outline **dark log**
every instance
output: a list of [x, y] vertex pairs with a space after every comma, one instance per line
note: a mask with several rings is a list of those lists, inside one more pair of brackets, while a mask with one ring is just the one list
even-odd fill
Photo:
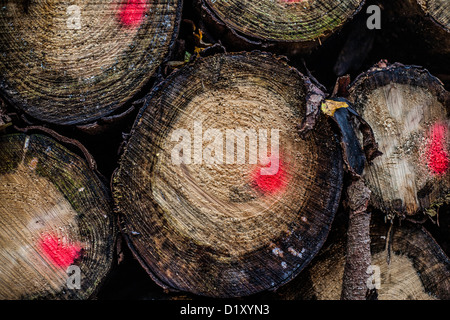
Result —
[[[105, 279], [112, 265], [115, 242], [116, 223], [112, 213], [111, 198], [107, 188], [84, 160], [51, 138], [40, 134], [12, 134], [0, 136], [0, 299], [85, 299], [93, 296]], [[79, 268], [80, 273], [75, 270], [68, 270], [72, 265]], [[82, 276], [79, 281], [74, 277], [78, 275]]]
[[350, 98], [356, 109], [372, 128], [380, 150], [383, 154], [366, 167], [364, 175], [367, 185], [372, 192], [372, 204], [387, 214], [412, 215], [425, 212], [434, 216], [438, 208], [449, 199], [450, 183], [449, 157], [450, 153], [450, 96], [440, 81], [423, 68], [398, 64], [387, 65], [383, 62], [357, 78], [349, 87]]
[[293, 54], [306, 52], [315, 47], [338, 30], [359, 11], [363, 4], [363, 0], [328, 1], [278, 0], [248, 1], [226, 0], [196, 0], [196, 5], [200, 12], [203, 21], [214, 30], [213, 34], [219, 37], [222, 42], [232, 49], [256, 49], [275, 50], [279, 53], [288, 53]]
[[376, 32], [367, 28], [367, 15], [358, 15], [355, 19], [344, 43], [340, 51], [333, 69], [334, 74], [340, 77], [349, 72], [354, 72], [360, 69], [373, 47]]
[[[139, 114], [113, 180], [113, 195], [120, 217], [123, 233], [133, 253], [154, 280], [164, 288], [186, 291], [199, 295], [218, 297], [236, 297], [276, 288], [292, 279], [306, 266], [325, 241], [339, 201], [343, 179], [343, 165], [339, 145], [328, 121], [323, 115], [319, 117], [314, 127], [301, 138], [297, 129], [304, 120], [308, 111], [319, 108], [321, 100], [316, 97], [319, 92], [304, 75], [270, 54], [255, 52], [251, 53], [220, 54], [195, 60], [172, 74], [150, 94], [148, 103]], [[271, 136], [270, 160], [250, 163], [250, 142], [242, 149], [241, 140], [217, 146], [227, 130], [239, 129], [260, 132], [267, 129], [267, 137]], [[237, 160], [209, 163], [204, 160], [197, 163], [195, 153], [212, 154], [211, 145], [218, 160], [228, 153], [230, 147], [246, 154], [244, 164]], [[178, 157], [180, 138], [173, 133], [183, 131], [193, 137], [182, 150], [191, 163], [174, 164], [173, 151]], [[200, 122], [204, 133], [210, 129], [218, 129], [208, 141], [195, 142], [195, 121]], [[278, 171], [264, 175], [262, 170], [278, 162]], [[278, 153], [274, 153], [274, 133], [273, 129], [279, 129]], [[262, 146], [260, 139], [260, 151], [267, 147]]]
[[427, 15], [434, 21], [442, 28], [450, 32], [450, 5], [448, 1], [442, 0], [430, 0], [426, 1], [422, 0], [416, 0], [419, 5], [426, 15]]
[[[375, 42], [374, 46], [383, 47], [382, 52], [387, 52], [382, 58], [387, 58], [392, 61], [401, 61], [407, 64], [415, 64], [426, 66], [434, 75], [439, 76], [442, 80], [446, 75], [450, 74], [450, 3], [446, 0], [404, 0], [400, 1], [382, 0], [378, 0], [382, 8], [382, 15], [381, 30], [377, 31], [378, 38]], [[379, 56], [371, 59], [379, 59]]]
[[406, 22], [409, 29], [416, 33], [429, 47], [430, 52], [442, 55], [446, 55], [450, 54], [450, 3], [445, 0], [406, 0], [402, 1], [398, 1], [393, 5], [395, 17], [390, 18], [398, 21], [396, 23]]
[[44, 122], [62, 125], [87, 124], [122, 111], [121, 107], [134, 96], [153, 75], [170, 50], [178, 31], [178, 25], [181, 18], [181, 0], [171, 1], [165, 0], [149, 1], [143, 0], [109, 1], [78, 1], [76, 5], [68, 1], [27, 1], [28, 5], [24, 7], [20, 1], [3, 1], [0, 15], [0, 92], [13, 106], [34, 118]]

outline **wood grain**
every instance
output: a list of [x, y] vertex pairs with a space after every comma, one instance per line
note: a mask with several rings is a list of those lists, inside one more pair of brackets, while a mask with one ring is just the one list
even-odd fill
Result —
[[[305, 117], [307, 98], [312, 86], [308, 79], [270, 54], [256, 53], [222, 54], [200, 59], [173, 74], [151, 94], [152, 98], [139, 115], [113, 181], [114, 199], [121, 217], [123, 232], [136, 256], [157, 283], [164, 287], [215, 297], [236, 297], [278, 287], [298, 274], [316, 253], [325, 239], [339, 201], [342, 184], [342, 163], [340, 150], [328, 122], [322, 117], [316, 127], [304, 140], [299, 135], [297, 129]], [[252, 174], [259, 164], [242, 163], [222, 164], [195, 163], [176, 165], [171, 162], [171, 151], [176, 143], [170, 140], [174, 130], [183, 128], [192, 133], [194, 121], [202, 121], [203, 131], [213, 128], [223, 130], [241, 128], [247, 129], [280, 128], [280, 156], [283, 160], [282, 187], [275, 193], [267, 193], [252, 182]], [[247, 145], [246, 158], [250, 152]]]
[[2, 6], [0, 13], [0, 90], [11, 104], [28, 115], [42, 121], [62, 125], [85, 124], [112, 114], [137, 93], [140, 88], [153, 76], [160, 64], [167, 55], [177, 33], [181, 10], [180, 1], [171, 0], [151, 1], [136, 0], [130, 1], [72, 1], [60, 0], [58, 1], [30, 1], [25, 9], [19, 2], [7, 1]]
[[339, 29], [359, 11], [365, 1], [358, 0], [332, 1], [312, 0], [300, 0], [296, 1], [276, 0], [241, 1], [233, 0], [221, 1], [197, 0], [197, 7], [202, 10], [202, 19], [217, 29], [216, 34], [221, 35], [232, 47], [234, 42], [244, 45], [260, 46], [260, 48], [279, 47], [289, 47], [291, 52], [303, 52], [318, 45], [330, 35]]
[[[415, 225], [404, 221], [399, 225], [397, 220], [394, 224], [383, 222], [382, 213], [378, 211], [372, 215], [370, 230], [372, 270], [377, 270], [370, 279], [371, 287], [377, 285], [377, 300], [448, 300], [450, 284], [450, 261], [438, 244], [426, 229], [419, 225]], [[334, 241], [328, 243], [307, 268], [294, 280], [277, 291], [276, 295], [266, 298], [313, 300], [340, 300], [344, 271], [346, 246], [344, 237], [340, 232], [341, 236], [335, 235]], [[344, 232], [344, 228], [339, 228]]]
[[[12, 134], [0, 136], [0, 298], [5, 299], [86, 299], [93, 295], [107, 276], [112, 264], [116, 228], [108, 190], [89, 168], [86, 162], [50, 138], [39, 134]], [[66, 269], [71, 265], [79, 267], [81, 272], [80, 289], [70, 289], [67, 283], [69, 276]]]
[[383, 155], [375, 159], [372, 165], [366, 167], [364, 177], [373, 195], [372, 199], [374, 206], [388, 213], [393, 212], [410, 215], [426, 211], [430, 209], [435, 210], [445, 201], [450, 191], [450, 170], [443, 164], [442, 168], [436, 172], [430, 157], [430, 147], [433, 143], [433, 131], [436, 126], [442, 126], [441, 149], [443, 160], [448, 162], [450, 142], [448, 130], [450, 126], [449, 112], [450, 108], [449, 95], [444, 89], [442, 83], [422, 68], [397, 64], [393, 64], [384, 68], [374, 68], [358, 77], [349, 89], [351, 99], [362, 116], [373, 129], [376, 140]]

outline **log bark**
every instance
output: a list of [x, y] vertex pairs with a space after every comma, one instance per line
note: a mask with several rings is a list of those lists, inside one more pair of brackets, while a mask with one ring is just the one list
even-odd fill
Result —
[[[450, 284], [450, 261], [438, 244], [423, 226], [403, 221], [400, 225], [396, 219], [394, 224], [384, 222], [382, 213], [378, 211], [372, 214], [370, 228], [372, 269], [368, 271], [368, 288], [377, 288], [377, 300], [449, 300]], [[341, 299], [342, 283], [346, 254], [345, 230], [340, 228], [341, 235], [335, 235], [333, 242], [329, 242], [302, 273], [297, 278], [278, 290], [271, 298], [291, 300], [337, 300]]]
[[338, 30], [359, 11], [365, 1], [359, 0], [333, 1], [304, 1], [268, 0], [252, 2], [230, 0], [224, 1], [196, 0], [196, 6], [199, 10], [203, 21], [214, 30], [213, 34], [218, 35], [221, 41], [232, 50], [236, 48], [248, 50], [253, 49], [275, 50], [279, 53], [304, 53], [319, 45], [327, 38]]
[[370, 244], [370, 227], [371, 213], [367, 211], [367, 207], [370, 197], [370, 191], [365, 185], [361, 177], [359, 179], [351, 183], [347, 190], [349, 211], [349, 223], [347, 237], [346, 261], [344, 270], [342, 291], [341, 296], [341, 300], [365, 300], [370, 290], [367, 286], [367, 281], [369, 277], [368, 270], [371, 265]]
[[[355, 111], [349, 101], [344, 98], [338, 97], [325, 100], [321, 107], [322, 112], [333, 118], [339, 128], [343, 153], [345, 168], [347, 175], [346, 195], [342, 202], [348, 214], [347, 246], [346, 253], [346, 258], [341, 297], [344, 300], [365, 300], [369, 292], [366, 285], [368, 277], [367, 271], [371, 264], [369, 227], [371, 214], [367, 209], [370, 198], [371, 191], [367, 188], [361, 176], [363, 172], [367, 159], [373, 160], [372, 155], [380, 153], [378, 152], [376, 142], [369, 148], [363, 149], [355, 132], [355, 129], [352, 124], [352, 118], [356, 118], [362, 122], [363, 120]], [[363, 145], [367, 148], [367, 140], [373, 140], [373, 132], [367, 132], [367, 128], [361, 131], [363, 134]], [[338, 92], [341, 85], [343, 79], [338, 79], [335, 86], [335, 91]]]
[[[269, 54], [254, 52], [238, 54], [221, 54], [199, 59], [174, 73], [150, 94], [150, 99], [137, 118], [129, 140], [113, 178], [113, 194], [121, 219], [123, 233], [135, 255], [154, 280], [164, 288], [186, 291], [199, 295], [218, 297], [236, 297], [276, 288], [295, 277], [308, 263], [324, 242], [340, 198], [343, 175], [343, 167], [340, 149], [327, 118], [319, 117], [314, 127], [301, 138], [297, 129], [306, 117], [308, 104], [312, 103], [319, 91], [307, 78], [281, 60]], [[189, 141], [183, 155], [189, 154], [190, 163], [175, 164], [173, 160], [173, 151], [180, 139], [173, 135], [181, 130], [195, 137], [199, 126], [194, 121], [200, 122], [204, 133], [211, 129], [220, 130], [212, 135], [217, 139], [228, 130], [266, 130], [273, 146], [273, 129], [279, 129], [279, 152], [270, 151], [270, 162], [250, 163], [250, 141], [244, 148], [247, 160], [218, 163], [195, 162], [195, 153], [211, 154], [212, 140], [200, 142]], [[239, 150], [241, 141], [237, 139], [214, 148], [214, 154], [223, 149], [223, 156], [229, 152], [225, 147]], [[262, 169], [275, 162], [279, 164], [278, 171], [262, 176]], [[259, 152], [266, 147], [259, 140]]]
[[[107, 276], [112, 265], [115, 240], [116, 223], [112, 213], [111, 198], [107, 188], [84, 160], [48, 136], [40, 134], [10, 134], [0, 136], [0, 299], [86, 299], [94, 295]], [[68, 267], [78, 267], [79, 273]]]
[[171, 1], [167, 0], [149, 1], [144, 0], [112, 1], [78, 1], [76, 5], [65, 1], [48, 2], [44, 1], [8, 1], [3, 4], [0, 13], [0, 93], [17, 109], [40, 121], [61, 125], [87, 124], [123, 111], [126, 102], [133, 98], [155, 73], [158, 67], [168, 54], [178, 32], [178, 27], [181, 16], [181, 0]]
[[375, 159], [371, 165], [367, 167], [363, 176], [367, 185], [372, 192], [372, 204], [388, 214], [395, 213], [401, 216], [425, 213], [434, 215], [439, 207], [447, 200], [450, 189], [449, 153], [450, 149], [450, 97], [449, 93], [445, 91], [441, 82], [426, 70], [419, 67], [397, 64], [387, 65], [383, 63], [360, 75], [349, 88], [350, 99], [359, 113], [371, 127], [383, 155]]

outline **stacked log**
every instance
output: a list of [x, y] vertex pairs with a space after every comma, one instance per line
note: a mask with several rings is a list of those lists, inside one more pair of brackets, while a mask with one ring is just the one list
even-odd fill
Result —
[[[290, 299], [450, 299], [450, 272], [448, 231], [450, 192], [450, 93], [444, 88], [450, 84], [450, 4], [445, 0], [370, 1], [364, 6], [365, 0], [190, 0], [171, 0], [61, 1], [4, 1], [0, 9], [0, 299], [95, 299], [117, 261], [116, 273], [134, 273], [106, 287], [123, 290], [121, 294], [104, 291], [99, 297], [141, 297], [149, 299], [264, 297]], [[376, 3], [381, 10], [381, 29], [369, 29], [367, 7]], [[410, 65], [382, 61], [366, 71], [379, 58], [406, 62]], [[139, 281], [138, 277], [146, 277], [137, 287], [127, 281]], [[121, 242], [115, 239], [120, 228]], [[344, 212], [344, 220], [334, 218]]]
[[[377, 211], [372, 217], [370, 230], [372, 263], [371, 268], [367, 270], [369, 277], [367, 285], [368, 289], [376, 289], [376, 299], [381, 300], [448, 300], [450, 296], [450, 260], [430, 234], [424, 227], [406, 222], [393, 224], [384, 222], [382, 213]], [[297, 278], [274, 294], [270, 298], [274, 299], [339, 300], [341, 294], [345, 260], [345, 237], [341, 232], [332, 242], [328, 243], [305, 271]], [[344, 231], [341, 227], [340, 232]]]
[[[197, 60], [174, 73], [151, 93], [151, 98], [139, 114], [113, 180], [113, 195], [120, 215], [123, 232], [136, 257], [156, 282], [164, 288], [179, 290], [212, 297], [236, 297], [276, 288], [296, 276], [318, 251], [327, 235], [340, 198], [343, 170], [340, 150], [330, 124], [322, 117], [316, 127], [302, 138], [297, 130], [305, 119], [308, 109], [321, 102], [322, 96], [306, 77], [272, 55], [255, 52], [242, 54], [220, 54]], [[229, 130], [246, 132], [247, 137], [229, 138]], [[261, 156], [256, 160], [256, 145]], [[265, 136], [270, 142], [263, 142]]]
[[349, 88], [350, 98], [359, 113], [372, 128], [382, 156], [375, 159], [372, 164], [366, 167], [364, 177], [372, 193], [373, 205], [387, 214], [412, 215], [426, 213], [434, 216], [441, 205], [449, 200], [450, 188], [450, 96], [440, 81], [423, 68], [398, 64], [388, 65], [381, 63], [357, 78]]
[[197, 0], [196, 5], [204, 22], [214, 30], [213, 34], [230, 47], [236, 47], [248, 49], [271, 49], [292, 54], [307, 52], [321, 44], [324, 40], [337, 31], [360, 10], [364, 2], [360, 0], [330, 1], [273, 0], [253, 1], [237, 1], [231, 0], [223, 1]]
[[393, 61], [400, 61], [407, 64], [424, 65], [435, 75], [447, 80], [449, 79], [450, 69], [450, 6], [447, 0], [415, 0], [389, 1], [381, 0], [380, 3], [383, 8], [381, 16], [381, 29], [378, 34], [378, 38], [374, 45], [382, 47], [384, 51], [390, 51], [389, 54], [381, 57], [372, 57], [376, 59], [384, 58]]
[[61, 125], [73, 125], [88, 124], [117, 112], [148, 82], [167, 55], [176, 37], [181, 16], [181, 1], [164, 0], [156, 1], [133, 0], [124, 2], [112, 1], [77, 1], [75, 5], [69, 1], [48, 2], [44, 1], [24, 1], [20, 2], [8, 1], [0, 11], [0, 90], [11, 105], [31, 117], [44, 122]]
[[[449, 299], [450, 261], [441, 247], [420, 223], [423, 218], [435, 217], [440, 212], [446, 215], [445, 204], [449, 202], [449, 118], [449, 94], [438, 79], [421, 67], [391, 64], [381, 61], [368, 71], [362, 74], [349, 86], [347, 96], [365, 123], [353, 117], [355, 129], [369, 123], [381, 155], [366, 164], [362, 177], [370, 191], [371, 199], [369, 211], [375, 210], [370, 228], [370, 242], [371, 262], [366, 271], [369, 280], [363, 286], [369, 293], [367, 299], [409, 300], [414, 299]], [[344, 275], [344, 265], [353, 257], [349, 257], [345, 234], [348, 230], [344, 226], [349, 222], [341, 221], [334, 227], [335, 234], [321, 253], [298, 278], [278, 291], [278, 296], [287, 299], [340, 299], [346, 279]], [[350, 247], [351, 251], [363, 250], [362, 247]], [[337, 270], [331, 274], [328, 270]]]
[[102, 181], [92, 170], [84, 159], [70, 151], [52, 138], [41, 134], [12, 134], [0, 136], [0, 299], [85, 299], [94, 295], [105, 280], [112, 266], [116, 234], [116, 225], [111, 206], [109, 191]]

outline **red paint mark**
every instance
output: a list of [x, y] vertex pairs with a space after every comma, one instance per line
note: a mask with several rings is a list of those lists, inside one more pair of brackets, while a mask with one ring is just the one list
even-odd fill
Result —
[[286, 173], [282, 161], [278, 157], [278, 171], [274, 165], [274, 174], [263, 174], [260, 170], [264, 168], [268, 169], [271, 168], [272, 163], [274, 159], [272, 158], [267, 165], [258, 165], [252, 174], [252, 182], [262, 193], [267, 194], [273, 194], [277, 192], [282, 191], [286, 185], [287, 180], [286, 177]]
[[122, 4], [119, 10], [119, 19], [122, 25], [129, 27], [136, 27], [140, 25], [143, 19], [146, 9], [146, 0], [128, 0]]
[[46, 234], [40, 238], [39, 246], [41, 250], [48, 259], [55, 265], [61, 267], [66, 268], [73, 263], [76, 259], [80, 257], [82, 247], [76, 244], [70, 243], [62, 239], [55, 235], [51, 234]]
[[433, 174], [442, 175], [448, 170], [449, 166], [449, 154], [446, 148], [446, 144], [447, 126], [441, 123], [437, 123], [433, 125], [430, 131], [430, 137], [428, 142], [426, 155], [427, 157], [427, 163]]

